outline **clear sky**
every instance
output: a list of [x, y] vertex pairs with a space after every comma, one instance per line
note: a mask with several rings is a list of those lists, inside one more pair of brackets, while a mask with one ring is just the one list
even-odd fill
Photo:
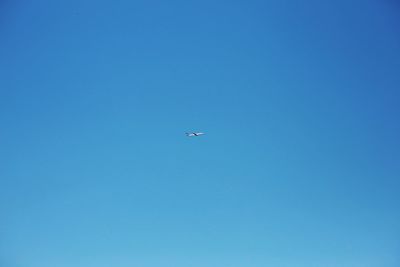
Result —
[[[400, 267], [400, 5], [394, 0], [342, 0], [330, 1], [264, 0], [163, 1], [127, 0], [15, 1], [7, 0], [0, 3], [0, 266], [11, 267], [301, 267]], [[186, 131], [205, 131], [207, 135], [197, 138], [186, 138]]]

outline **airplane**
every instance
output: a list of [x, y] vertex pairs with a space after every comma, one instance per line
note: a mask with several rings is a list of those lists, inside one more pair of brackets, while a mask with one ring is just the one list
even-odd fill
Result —
[[199, 132], [194, 132], [192, 133], [186, 133], [186, 136], [191, 137], [196, 137], [202, 135], [206, 134], [205, 133]]

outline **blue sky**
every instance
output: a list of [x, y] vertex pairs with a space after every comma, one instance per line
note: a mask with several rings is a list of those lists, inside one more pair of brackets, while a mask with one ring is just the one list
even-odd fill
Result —
[[[0, 265], [10, 267], [104, 267], [108, 266], [123, 267], [212, 267], [217, 266], [242, 267], [395, 267], [399, 266], [400, 236], [400, 151], [399, 96], [400, 74], [400, 5], [393, 1], [315, 1], [221, 1], [96, 1], [92, 0], [52, 1], [2, 1], [0, 8], [0, 124]], [[207, 135], [197, 138], [185, 138], [186, 131], [205, 131]]]

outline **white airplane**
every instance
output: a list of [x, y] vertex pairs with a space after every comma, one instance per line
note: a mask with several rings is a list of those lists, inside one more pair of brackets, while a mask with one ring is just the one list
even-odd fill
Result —
[[206, 134], [205, 133], [199, 132], [194, 132], [192, 133], [187, 133], [185, 134], [189, 137], [196, 137], [202, 135]]

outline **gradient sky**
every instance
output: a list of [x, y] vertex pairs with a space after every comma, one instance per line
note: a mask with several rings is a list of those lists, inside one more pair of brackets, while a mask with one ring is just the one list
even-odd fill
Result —
[[[0, 3], [0, 266], [11, 267], [308, 267], [400, 267], [400, 121], [400, 5], [393, 0], [363, 0], [309, 1], [281, 0], [130, 1], [126, 0], [10, 1]], [[186, 131], [205, 131], [207, 135], [197, 138], [185, 138]]]

